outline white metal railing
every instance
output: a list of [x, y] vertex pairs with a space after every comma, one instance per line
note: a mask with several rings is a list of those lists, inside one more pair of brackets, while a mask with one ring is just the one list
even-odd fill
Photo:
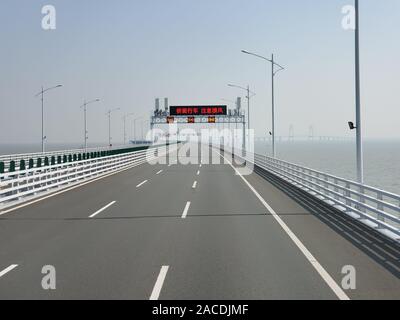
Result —
[[14, 171], [19, 171], [20, 161], [23, 160], [25, 161], [25, 165], [28, 165], [31, 159], [36, 163], [39, 158], [42, 162], [43, 167], [45, 158], [48, 158], [49, 163], [52, 157], [58, 158], [56, 157], [61, 156], [70, 156], [82, 154], [88, 154], [96, 152], [110, 151], [121, 150], [127, 149], [144, 147], [148, 147], [150, 145], [135, 145], [131, 144], [133, 145], [129, 145], [110, 147], [102, 147], [82, 149], [75, 149], [65, 150], [51, 151], [43, 153], [30, 153], [7, 155], [0, 155], [0, 160], [4, 165], [4, 171], [9, 171], [11, 161], [14, 161], [15, 169]]
[[12, 160], [16, 161], [25, 160], [48, 157], [62, 155], [68, 155], [72, 154], [85, 153], [105, 151], [133, 148], [139, 146], [133, 145], [122, 145], [124, 146], [104, 147], [98, 147], [83, 149], [69, 149], [65, 150], [49, 151], [44, 153], [40, 152], [28, 153], [13, 154], [7, 155], [0, 155], [0, 161], [7, 164]]
[[236, 148], [235, 155], [278, 177], [322, 200], [340, 210], [365, 223], [392, 238], [400, 241], [400, 195], [396, 194], [329, 174], [281, 160], [258, 154], [249, 152], [243, 157]]
[[5, 173], [0, 175], [0, 210], [11, 207], [22, 202], [36, 198], [41, 197], [46, 194], [79, 184], [85, 181], [90, 180], [126, 169], [137, 166], [165, 155], [177, 149], [178, 145], [175, 144], [167, 146], [161, 146], [141, 151], [137, 151], [123, 154], [54, 165], [39, 168], [35, 168]]

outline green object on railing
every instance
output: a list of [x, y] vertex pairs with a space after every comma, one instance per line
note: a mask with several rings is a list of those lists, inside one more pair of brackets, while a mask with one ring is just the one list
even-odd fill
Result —
[[51, 159], [51, 165], [55, 165], [56, 164], [56, 160], [55, 156], [52, 156]]
[[26, 167], [25, 160], [21, 159], [23, 160], [20, 160], [20, 170], [23, 171], [21, 170], [26, 170]]
[[10, 160], [9, 168], [9, 172], [15, 172], [16, 167], [15, 166], [15, 162], [13, 159], [11, 162]]
[[46, 157], [44, 159], [44, 166], [49, 166], [49, 159], [50, 158]]
[[74, 162], [77, 161], [77, 156], [75, 153], [73, 156], [73, 160]]
[[83, 160], [86, 160], [86, 154], [84, 152], [83, 156]]
[[4, 174], [5, 170], [5, 166], [4, 162], [0, 162], [0, 174]]
[[78, 156], [77, 160], [80, 161], [82, 160], [82, 154], [78, 154]]
[[59, 156], [57, 156], [57, 164], [61, 164], [62, 162], [62, 158], [59, 154]]
[[63, 155], [63, 163], [64, 163], [68, 162], [67, 155]]
[[71, 154], [69, 155], [68, 156], [68, 162], [72, 162], [73, 159]]
[[31, 157], [28, 162], [28, 168], [30, 169], [34, 168], [34, 161]]
[[43, 159], [39, 158], [37, 160], [37, 168], [43, 167], [42, 166], [42, 160]]

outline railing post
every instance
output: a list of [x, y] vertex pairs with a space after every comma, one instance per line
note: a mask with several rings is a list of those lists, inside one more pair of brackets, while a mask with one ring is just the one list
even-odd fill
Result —
[[15, 167], [15, 162], [13, 159], [11, 162], [10, 160], [9, 168], [9, 172], [15, 172], [16, 168]]
[[319, 178], [320, 180], [320, 173], [318, 173], [317, 172], [315, 181], [317, 185], [317, 191], [319, 191], [320, 193], [321, 189], [319, 184], [320, 184]]
[[[338, 180], [336, 177], [334, 180], [335, 187], [334, 188], [335, 193], [340, 193], [339, 192], [338, 184]], [[339, 201], [340, 200], [338, 195], [336, 194], [334, 195], [334, 199]]]
[[304, 184], [308, 187], [310, 187], [309, 176], [308, 178], [306, 174], [306, 170], [307, 169], [303, 168], [301, 170], [301, 176], [304, 181]]
[[[351, 196], [351, 194], [349, 190], [350, 190], [350, 183], [348, 182], [346, 182], [346, 187], [345, 185], [346, 191], [345, 189], [344, 195], [345, 197], [350, 198]], [[352, 207], [352, 204], [350, 200], [346, 199], [346, 205]]]
[[[377, 194], [377, 198], [379, 201], [383, 201], [383, 196], [381, 192], [378, 192]], [[379, 202], [377, 206], [377, 209], [381, 211], [385, 210], [384, 209], [383, 204]], [[380, 221], [384, 222], [385, 220], [384, 216], [380, 214], [378, 214], [377, 219]]]
[[325, 190], [325, 194], [328, 196], [330, 196], [329, 189], [330, 191], [330, 188], [328, 182], [329, 180], [327, 176], [325, 176], [325, 183], [324, 185], [326, 189], [327, 189], [329, 190]]
[[[362, 204], [366, 203], [365, 202], [365, 200], [363, 196], [365, 193], [365, 188], [362, 186], [360, 186], [359, 189], [360, 194], [359, 201]], [[360, 206], [359, 209], [360, 211], [365, 213], [366, 211], [366, 209], [364, 207]]]
[[[397, 216], [400, 220], [400, 211], [400, 209], [398, 213]], [[399, 206], [398, 204], [399, 210], [400, 208], [400, 200], [399, 202]]]

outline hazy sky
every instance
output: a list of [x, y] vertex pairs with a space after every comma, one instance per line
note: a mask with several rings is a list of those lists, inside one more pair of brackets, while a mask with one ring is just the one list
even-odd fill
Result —
[[[258, 59], [242, 54], [239, 50], [244, 49], [268, 56], [273, 52], [278, 62], [288, 68], [276, 77], [277, 135], [287, 135], [292, 123], [296, 134], [307, 134], [310, 125], [314, 125], [316, 135], [352, 136], [347, 127], [347, 121], [354, 119], [354, 31], [344, 31], [341, 24], [343, 6], [354, 2], [350, 0], [62, 0], [0, 0], [0, 120], [0, 143], [40, 142], [40, 100], [34, 97], [42, 85], [51, 86], [61, 83], [65, 86], [46, 95], [46, 133], [49, 142], [80, 142], [83, 138], [83, 115], [79, 107], [85, 99], [101, 98], [102, 102], [89, 108], [88, 119], [90, 141], [106, 141], [108, 136], [106, 109], [119, 107], [124, 110], [115, 114], [113, 120], [113, 134], [117, 140], [122, 140], [122, 112], [133, 112], [138, 116], [148, 116], [154, 104], [154, 97], [169, 97], [171, 104], [221, 104], [220, 98], [234, 99], [242, 92], [227, 87], [227, 83], [234, 83], [244, 86], [248, 84], [257, 94], [252, 103], [252, 123], [260, 136], [270, 129], [270, 66]], [[400, 19], [400, 0], [361, 0], [362, 103], [366, 136], [373, 138], [400, 138], [400, 87], [400, 43], [399, 39]], [[54, 5], [57, 11], [57, 30], [45, 32], [41, 27], [41, 7], [48, 4]]]

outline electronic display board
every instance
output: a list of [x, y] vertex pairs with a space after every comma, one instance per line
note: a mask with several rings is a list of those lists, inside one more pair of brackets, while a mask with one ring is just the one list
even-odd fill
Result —
[[170, 116], [208, 116], [227, 115], [227, 106], [225, 105], [214, 105], [210, 106], [171, 106], [170, 109]]

